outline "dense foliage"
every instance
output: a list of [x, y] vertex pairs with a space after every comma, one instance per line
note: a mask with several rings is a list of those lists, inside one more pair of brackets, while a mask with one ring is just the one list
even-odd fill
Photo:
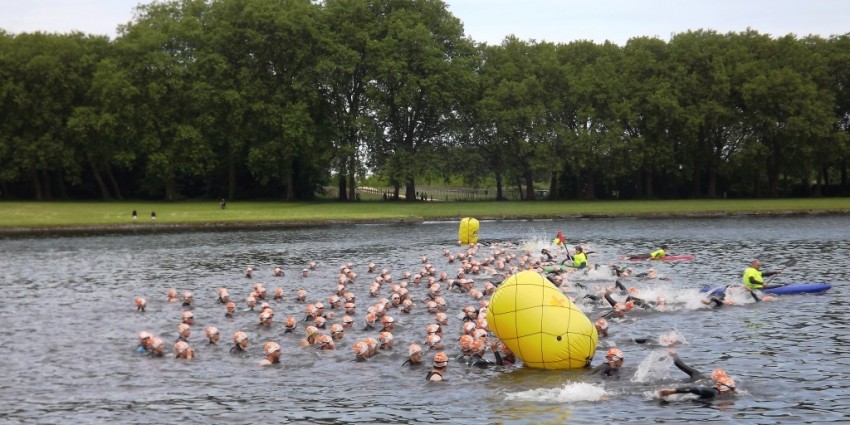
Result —
[[174, 0], [140, 5], [134, 21], [120, 28], [117, 39], [85, 34], [0, 33], [0, 188], [3, 198], [45, 199], [68, 198], [248, 198], [311, 199], [328, 185], [338, 187], [339, 199], [355, 199], [355, 189], [366, 175], [377, 176], [395, 189], [391, 196], [415, 200], [417, 182], [462, 181], [471, 187], [494, 181], [498, 198], [506, 186], [520, 188], [526, 199], [535, 199], [535, 183], [547, 187], [553, 199], [812, 196], [850, 193], [847, 178], [850, 155], [850, 33], [829, 38], [786, 36], [775, 38], [753, 31], [723, 34], [702, 29], [674, 35], [669, 42], [647, 37], [632, 38], [623, 46], [580, 41], [564, 44], [520, 40], [508, 35], [499, 46], [476, 43], [464, 34], [462, 23], [438, 0]]

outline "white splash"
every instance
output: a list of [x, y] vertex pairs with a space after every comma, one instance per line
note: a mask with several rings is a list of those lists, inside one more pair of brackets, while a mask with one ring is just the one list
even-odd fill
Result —
[[579, 382], [566, 383], [562, 388], [542, 388], [506, 394], [506, 400], [548, 403], [563, 403], [587, 401], [593, 402], [601, 400], [605, 398], [609, 395], [602, 386]]
[[674, 363], [673, 359], [669, 356], [666, 349], [656, 349], [649, 353], [641, 362], [638, 366], [637, 370], [631, 380], [633, 382], [646, 383], [669, 378], [671, 367]]

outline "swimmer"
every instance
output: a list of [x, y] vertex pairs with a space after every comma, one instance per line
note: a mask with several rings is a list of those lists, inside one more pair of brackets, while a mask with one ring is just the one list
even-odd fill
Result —
[[599, 335], [599, 336], [606, 337], [608, 336], [608, 323], [606, 319], [602, 317], [599, 317], [594, 323], [595, 328], [596, 328]]
[[182, 323], [189, 325], [193, 325], [194, 323], [194, 316], [192, 312], [190, 311], [184, 311], [181, 313], [181, 317]]
[[273, 311], [272, 313], [270, 309], [269, 310], [265, 310], [260, 313], [258, 318], [259, 322], [258, 324], [261, 326], [270, 326], [272, 325], [273, 317], [274, 316]]
[[347, 315], [344, 315], [342, 319], [342, 324], [344, 328], [349, 328], [349, 329], [353, 327], [353, 318]]
[[365, 361], [369, 357], [369, 353], [368, 346], [364, 341], [358, 341], [352, 346], [352, 350], [355, 355], [355, 361]]
[[214, 327], [210, 326], [209, 326], [205, 328], [205, 334], [209, 341], [209, 345], [214, 345], [218, 342], [220, 338], [220, 334], [218, 329]]
[[319, 334], [319, 330], [314, 326], [308, 326], [305, 330], [306, 338], [301, 340], [300, 345], [302, 347], [306, 347], [311, 346], [316, 344]]
[[437, 335], [441, 337], [442, 337], [442, 329], [440, 325], [435, 323], [433, 323], [426, 326], [426, 335]]
[[256, 305], [257, 301], [255, 297], [251, 295], [249, 295], [246, 299], [246, 304], [249, 310], [254, 310], [254, 309]]
[[301, 275], [303, 277], [308, 277], [309, 275], [309, 270], [308, 268], [304, 268], [303, 270], [302, 268]]
[[295, 297], [296, 302], [305, 302], [307, 297], [307, 292], [303, 289], [299, 289], [296, 293], [296, 299]]
[[463, 320], [465, 322], [473, 322], [477, 320], [478, 316], [478, 311], [475, 307], [471, 306], [466, 306], [463, 311], [464, 315]]
[[317, 268], [317, 263], [314, 261], [310, 261], [308, 265], [308, 268], [311, 270], [316, 270]]
[[322, 334], [317, 339], [317, 350], [335, 350], [336, 348], [332, 335]]
[[319, 316], [314, 319], [314, 326], [319, 329], [325, 329], [326, 327], [326, 319], [323, 317]]
[[349, 291], [345, 291], [342, 296], [345, 302], [346, 303], [356, 304], [356, 297], [354, 293]]
[[138, 335], [138, 341], [137, 352], [142, 353], [150, 352], [151, 342], [154, 337], [150, 332], [145, 331], [141, 331]]
[[290, 333], [296, 330], [296, 321], [294, 317], [292, 316], [288, 316], [285, 320], [285, 326], [284, 333]]
[[248, 337], [246, 333], [241, 331], [236, 331], [232, 338], [234, 342], [234, 346], [230, 350], [230, 354], [237, 354], [245, 352], [249, 344]]
[[335, 309], [339, 308], [341, 301], [339, 296], [337, 295], [332, 295], [328, 297], [328, 302], [330, 310], [331, 309]]
[[471, 336], [476, 329], [477, 329], [477, 325], [473, 322], [465, 322], [462, 327], [462, 330], [463, 334]]
[[590, 374], [600, 374], [605, 377], [619, 377], [619, 372], [624, 362], [624, 356], [621, 350], [614, 348], [610, 348], [606, 355], [607, 362], [593, 368]]
[[190, 307], [193, 301], [193, 295], [192, 293], [188, 291], [184, 291], [182, 295], [183, 299], [182, 307]]
[[374, 330], [377, 328], [375, 326], [377, 319], [376, 315], [372, 313], [368, 313], [365, 318], [366, 324], [366, 325], [363, 329], [363, 331], [369, 331]]
[[183, 341], [179, 341], [174, 344], [174, 349], [176, 353], [175, 358], [182, 359], [193, 359], [195, 356], [195, 351], [191, 348], [187, 342]]
[[437, 352], [434, 357], [432, 370], [426, 375], [426, 381], [443, 381], [444, 379], [443, 375], [447, 369], [448, 356], [443, 352]]
[[279, 267], [274, 267], [273, 272], [273, 276], [276, 277], [283, 277], [284, 275], [284, 274], [283, 270]]
[[695, 387], [683, 387], [671, 389], [663, 389], [659, 391], [659, 397], [663, 398], [675, 394], [692, 394], [697, 395], [700, 400], [706, 400], [715, 398], [722, 395], [729, 395], [734, 394], [736, 390], [734, 380], [724, 373], [713, 374], [714, 386], [710, 387], [699, 386]]
[[249, 279], [252, 278], [253, 272], [253, 268], [249, 266], [248, 268], [247, 266], [245, 273], [245, 277]]
[[356, 308], [354, 303], [352, 302], [346, 302], [343, 307], [346, 314], [356, 314]]
[[496, 359], [496, 364], [500, 366], [507, 366], [512, 365], [516, 363], [516, 356], [503, 342], [499, 341], [495, 343], [495, 347], [493, 350], [494, 355]]
[[369, 337], [364, 340], [368, 348], [370, 357], [373, 356], [377, 354], [378, 346], [378, 341], [374, 338]]
[[281, 349], [280, 345], [274, 342], [269, 341], [263, 346], [263, 351], [265, 358], [259, 362], [259, 366], [268, 366], [280, 363]]
[[461, 350], [460, 354], [457, 358], [458, 361], [466, 361], [472, 354], [471, 350], [474, 339], [471, 335], [465, 334], [459, 338], [459, 346]]
[[484, 339], [479, 339], [473, 341], [470, 346], [470, 354], [469, 358], [467, 362], [467, 366], [473, 366], [481, 368], [485, 368], [495, 364], [483, 358], [486, 350], [486, 343]]
[[276, 287], [274, 292], [273, 299], [274, 300], [282, 300], [283, 298], [283, 289], [280, 287]]
[[172, 303], [173, 302], [177, 302], [178, 300], [176, 292], [177, 291], [173, 288], [169, 288], [167, 291], [166, 302]]
[[336, 323], [330, 326], [331, 337], [335, 340], [341, 340], [344, 336], [344, 329], [342, 325], [340, 324], [336, 324]]
[[178, 337], [175, 342], [178, 342], [182, 341], [184, 342], [188, 342], [188, 338], [189, 338], [191, 333], [191, 329], [189, 325], [185, 323], [182, 323], [178, 325]]
[[225, 317], [228, 318], [233, 318], [234, 315], [236, 310], [236, 304], [231, 301], [226, 304], [226, 312]]
[[382, 331], [379, 335], [380, 346], [379, 348], [383, 350], [389, 350], [393, 348], [393, 336], [391, 332], [386, 331]]
[[165, 353], [165, 343], [159, 338], [153, 337], [150, 344], [151, 348], [150, 355], [153, 357], [163, 357]]
[[218, 291], [218, 302], [222, 304], [227, 304], [230, 300], [230, 295], [227, 289], [225, 288], [220, 288]]
[[421, 365], [422, 361], [422, 348], [417, 344], [413, 343], [408, 346], [408, 357], [401, 366], [408, 365], [412, 367]]
[[391, 332], [394, 330], [395, 324], [395, 319], [390, 316], [385, 316], [381, 319], [383, 327], [382, 332]]
[[137, 311], [140, 311], [144, 312], [146, 307], [146, 299], [142, 297], [136, 297], [134, 301]]
[[426, 338], [425, 343], [429, 348], [429, 350], [442, 350], [444, 347], [442, 342], [442, 338], [438, 335], [434, 334], [429, 334]]

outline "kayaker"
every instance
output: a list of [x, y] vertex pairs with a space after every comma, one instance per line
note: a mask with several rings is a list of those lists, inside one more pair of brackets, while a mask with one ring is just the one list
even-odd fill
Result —
[[742, 277], [742, 282], [745, 288], [747, 288], [756, 302], [761, 301], [763, 298], [760, 293], [764, 288], [764, 284], [763, 277], [781, 274], [782, 271], [768, 272], [761, 272], [761, 262], [757, 258], [751, 261], [751, 266], [746, 269], [745, 270]]
[[666, 251], [668, 247], [668, 245], [664, 244], [662, 244], [660, 248], [658, 250], [654, 251], [650, 254], [650, 259], [655, 260], [659, 260], [666, 256]]
[[573, 264], [574, 268], [578, 269], [582, 269], [587, 267], [587, 254], [591, 252], [586, 253], [581, 246], [575, 246], [575, 253], [573, 256]]

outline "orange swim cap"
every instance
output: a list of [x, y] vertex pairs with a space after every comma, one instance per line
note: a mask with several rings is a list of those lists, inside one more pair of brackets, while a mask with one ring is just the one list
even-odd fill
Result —
[[233, 341], [238, 344], [242, 342], [243, 341], [248, 339], [248, 337], [246, 333], [241, 331], [238, 331], [234, 333], [233, 337]]
[[409, 345], [408, 350], [408, 354], [411, 356], [417, 353], [421, 353], [422, 349], [421, 348], [418, 344], [413, 343]]
[[174, 344], [174, 349], [177, 354], [178, 354], [182, 353], [188, 349], [189, 349], [189, 344], [183, 341], [179, 341]]
[[219, 330], [217, 328], [210, 326], [209, 326], [205, 328], [205, 335], [209, 338], [215, 335], [219, 334]]
[[722, 391], [735, 391], [735, 383], [733, 379], [727, 376], [722, 376], [717, 378], [715, 386], [717, 390]]
[[608, 323], [606, 319], [600, 317], [600, 318], [596, 320], [595, 325], [598, 329], [600, 329], [604, 330], [608, 328]]
[[308, 326], [305, 331], [306, 331], [306, 336], [309, 337], [313, 335], [318, 333], [320, 331], [314, 326]]
[[622, 351], [616, 348], [610, 348], [607, 353], [606, 356], [609, 360], [614, 361], [625, 359]]
[[338, 324], [333, 324], [330, 328], [331, 334], [336, 334], [345, 332], [344, 331], [344, 329], [342, 325]]
[[459, 342], [461, 349], [465, 350], [469, 350], [471, 347], [472, 343], [474, 340], [471, 335], [464, 335], [460, 337]]
[[363, 355], [367, 353], [368, 351], [368, 347], [366, 343], [362, 341], [358, 341], [353, 345], [352, 350], [355, 355]]
[[281, 348], [280, 345], [274, 342], [268, 342], [264, 345], [263, 349], [263, 353], [267, 355], [275, 352], [279, 352]]
[[382, 343], [388, 343], [392, 341], [393, 341], [393, 337], [392, 333], [388, 332], [380, 332], [379, 336], [381, 344]]
[[444, 353], [446, 352], [439, 352], [435, 354], [434, 359], [434, 366], [441, 367], [445, 366], [446, 365], [448, 361], [448, 356]]

